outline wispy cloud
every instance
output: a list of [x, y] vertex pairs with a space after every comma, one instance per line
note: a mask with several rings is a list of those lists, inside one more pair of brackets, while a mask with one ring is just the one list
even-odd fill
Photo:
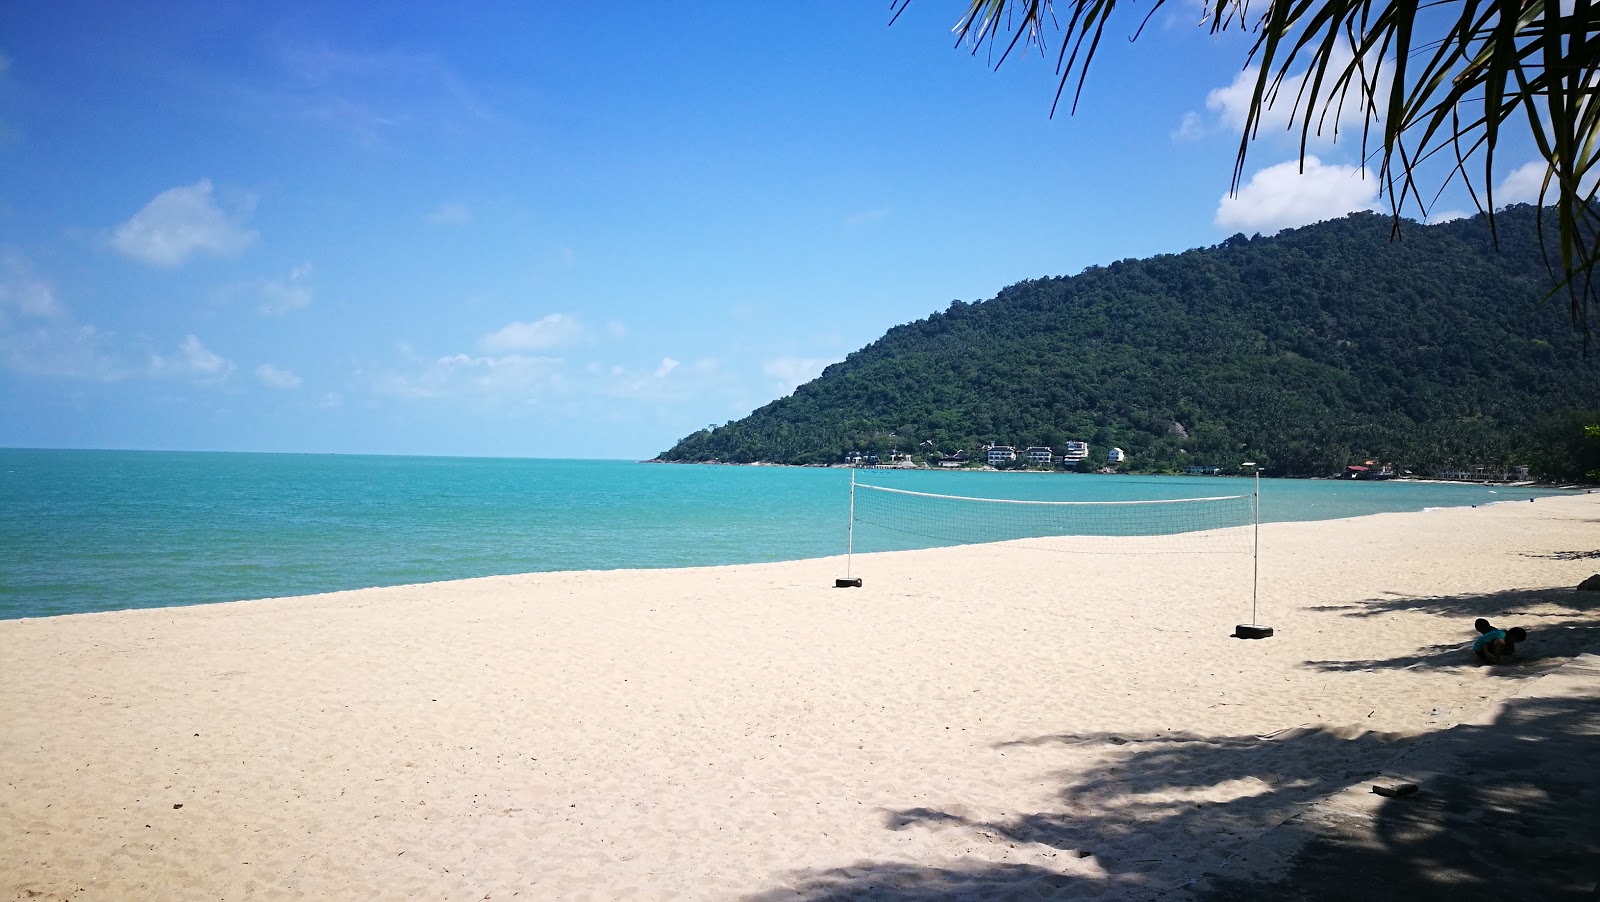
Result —
[[285, 121], [339, 134], [361, 147], [382, 150], [409, 137], [469, 133], [483, 126], [504, 123], [505, 117], [491, 108], [458, 72], [440, 55], [392, 49], [363, 49], [341, 46], [323, 39], [289, 41], [277, 47], [275, 78], [265, 83], [237, 83], [222, 86], [228, 106], [256, 119]]
[[56, 295], [54, 287], [48, 279], [36, 272], [27, 257], [12, 247], [0, 252], [0, 364], [12, 371], [38, 377], [114, 382], [137, 373], [138, 369], [118, 350], [121, 343], [113, 333], [106, 333], [89, 324], [76, 324]]
[[112, 247], [125, 256], [143, 264], [162, 267], [179, 266], [197, 252], [225, 256], [237, 254], [257, 239], [257, 233], [245, 228], [240, 214], [228, 215], [217, 205], [211, 180], [203, 179], [194, 184], [166, 190], [156, 196], [129, 220], [114, 230], [111, 240]]
[[143, 378], [190, 378], [202, 382], [222, 382], [233, 372], [235, 364], [207, 348], [197, 336], [189, 333], [173, 352], [153, 352], [148, 339], [126, 337], [88, 323], [77, 322], [57, 296], [50, 281], [36, 273], [22, 253], [9, 249], [0, 250], [0, 367], [35, 377], [104, 382]]
[[408, 374], [387, 372], [376, 378], [375, 387], [380, 393], [411, 399], [475, 398], [489, 400], [519, 400], [525, 403], [537, 401], [543, 394], [564, 390], [563, 360], [559, 358], [516, 354], [489, 356], [456, 354], [439, 357], [427, 362], [420, 371]]
[[6, 248], [0, 255], [0, 316], [7, 311], [28, 317], [43, 318], [58, 316], [64, 311], [57, 301], [52, 284], [37, 274], [25, 256], [14, 248]]
[[433, 225], [445, 227], [458, 227], [470, 224], [473, 219], [472, 211], [463, 204], [458, 202], [444, 202], [423, 217], [426, 222]]
[[[18, 134], [15, 128], [5, 119], [0, 119], [0, 145], [14, 143], [18, 138]], [[0, 86], [5, 83], [11, 67], [10, 58], [0, 52]]]
[[152, 355], [149, 367], [150, 374], [157, 376], [193, 377], [202, 381], [220, 381], [226, 379], [235, 369], [233, 362], [215, 353], [206, 347], [196, 335], [188, 334], [180, 345], [176, 355]]
[[727, 387], [722, 377], [720, 362], [714, 358], [700, 358], [686, 365], [671, 356], [665, 356], [651, 369], [634, 369], [618, 365], [611, 366], [604, 390], [606, 395], [616, 398], [639, 400], [676, 402], [691, 398], [703, 398], [707, 394]]
[[263, 363], [256, 368], [255, 373], [258, 381], [263, 385], [270, 388], [282, 390], [287, 390], [299, 387], [302, 383], [302, 378], [290, 370], [281, 368], [269, 363]]
[[818, 377], [825, 368], [839, 360], [826, 358], [803, 358], [791, 356], [781, 356], [763, 361], [762, 370], [765, 375], [774, 380], [782, 394], [789, 394], [797, 387]]
[[554, 313], [535, 321], [509, 323], [498, 330], [484, 335], [478, 343], [484, 351], [497, 352], [547, 349], [576, 343], [586, 336], [587, 330], [580, 321], [570, 315]]
[[0, 330], [0, 359], [8, 369], [29, 376], [99, 382], [115, 382], [140, 374], [140, 369], [130, 365], [118, 351], [116, 334], [103, 332], [88, 324], [78, 325], [62, 322], [51, 322], [15, 330]]
[[1186, 142], [1198, 140], [1205, 135], [1204, 119], [1198, 112], [1190, 111], [1185, 113], [1180, 122], [1179, 126], [1170, 133], [1171, 139], [1176, 142]]
[[262, 281], [257, 287], [262, 301], [260, 309], [263, 314], [282, 314], [310, 306], [315, 291], [309, 280], [312, 273], [311, 264], [307, 263], [292, 268], [286, 278]]
[[846, 217], [846, 224], [852, 227], [858, 227], [889, 218], [894, 211], [890, 208], [880, 208], [855, 213]]

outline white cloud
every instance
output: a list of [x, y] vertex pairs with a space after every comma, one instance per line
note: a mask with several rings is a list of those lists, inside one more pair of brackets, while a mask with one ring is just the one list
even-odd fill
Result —
[[801, 358], [789, 356], [783, 356], [764, 361], [762, 365], [763, 373], [776, 381], [784, 394], [791, 392], [800, 385], [817, 378], [826, 367], [838, 360], [823, 358]]
[[259, 283], [258, 289], [262, 302], [260, 309], [263, 314], [282, 314], [309, 306], [313, 299], [314, 290], [308, 281], [312, 271], [311, 265], [307, 263], [292, 268], [287, 278], [276, 280], [269, 280]]
[[255, 373], [258, 380], [262, 385], [275, 389], [286, 390], [299, 387], [302, 383], [301, 377], [289, 370], [277, 367], [269, 363], [264, 363], [257, 367]]
[[19, 252], [13, 249], [6, 249], [0, 256], [0, 315], [7, 311], [34, 318], [45, 318], [59, 316], [63, 311], [56, 299], [53, 286], [34, 272], [28, 260]]
[[680, 362], [670, 357], [663, 357], [653, 374], [655, 378], [664, 378], [680, 366]]
[[445, 226], [464, 226], [470, 224], [473, 218], [471, 211], [463, 204], [456, 202], [445, 202], [424, 216], [425, 221], [432, 225]]
[[215, 202], [212, 183], [206, 178], [194, 184], [170, 189], [158, 195], [128, 221], [117, 228], [111, 239], [112, 246], [123, 255], [147, 265], [168, 267], [180, 265], [192, 255], [201, 252], [224, 256], [238, 253], [257, 238], [258, 234], [245, 228], [222, 210]]
[[1221, 228], [1269, 232], [1338, 217], [1354, 211], [1375, 209], [1379, 184], [1363, 168], [1341, 165], [1324, 165], [1317, 157], [1308, 155], [1304, 161], [1304, 173], [1299, 172], [1300, 164], [1291, 160], [1260, 170], [1234, 196], [1221, 198], [1214, 223]]
[[206, 348], [197, 336], [189, 334], [179, 346], [179, 356], [152, 355], [149, 370], [153, 376], [192, 376], [205, 381], [219, 381], [227, 378], [235, 368], [232, 362]]
[[[1242, 131], [1246, 121], [1255, 83], [1259, 75], [1259, 67], [1250, 66], [1241, 71], [1229, 85], [1211, 90], [1206, 97], [1206, 108], [1216, 114], [1223, 123], [1235, 131]], [[1287, 127], [1287, 110], [1280, 109], [1277, 124], [1279, 128]], [[1267, 130], [1264, 123], [1263, 131]]]
[[[1497, 208], [1518, 203], [1539, 203], [1541, 189], [1548, 170], [1548, 164], [1542, 160], [1534, 160], [1520, 166], [1507, 175], [1503, 181], [1495, 187], [1494, 200]], [[1600, 170], [1592, 170], [1579, 189], [1586, 193], [1594, 191], [1600, 179]], [[1559, 187], [1553, 180], [1546, 198], [1547, 202], [1554, 202]]]
[[858, 212], [850, 215], [846, 219], [847, 226], [858, 227], [886, 219], [892, 215], [893, 210], [886, 207]]
[[[1362, 123], [1369, 116], [1359, 85], [1353, 83], [1344, 90], [1342, 101], [1326, 105], [1324, 96], [1315, 106], [1309, 143], [1313, 146], [1326, 146], [1334, 141], [1336, 133], [1346, 135], [1348, 140], [1359, 140]], [[1257, 132], [1259, 136], [1285, 135], [1299, 141], [1299, 128], [1295, 123], [1296, 118], [1303, 119], [1310, 90], [1308, 71], [1287, 75], [1269, 107], [1263, 111]], [[1260, 67], [1250, 66], [1240, 72], [1229, 85], [1211, 90], [1207, 96], [1205, 107], [1217, 116], [1218, 120], [1235, 133], [1243, 132]], [[1342, 72], [1354, 55], [1347, 46], [1336, 51], [1329, 67], [1330, 75], [1320, 88], [1325, 94], [1331, 90], [1336, 73]], [[1387, 84], [1379, 77], [1377, 103], [1380, 110], [1387, 104]], [[1376, 73], [1370, 68], [1365, 76], [1371, 81]], [[1294, 116], [1298, 100], [1300, 116]]]
[[628, 330], [625, 324], [616, 320], [611, 320], [606, 323], [605, 328], [605, 333], [608, 338], [617, 339], [623, 338], [628, 334]]
[[479, 341], [481, 349], [491, 352], [546, 349], [571, 344], [583, 339], [585, 332], [583, 325], [573, 316], [556, 313], [531, 322], [512, 322], [494, 332], [484, 335]]
[[1548, 170], [1548, 164], [1542, 161], [1532, 161], [1513, 170], [1495, 190], [1495, 204], [1499, 206], [1521, 203], [1538, 203], [1540, 190]]
[[1436, 211], [1429, 214], [1426, 220], [1428, 224], [1434, 225], [1467, 218], [1475, 214], [1458, 210], [1447, 210], [1445, 211]]

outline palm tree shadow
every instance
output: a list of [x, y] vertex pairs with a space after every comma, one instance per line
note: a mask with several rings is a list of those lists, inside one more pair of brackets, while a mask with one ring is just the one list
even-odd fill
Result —
[[[1600, 639], [1600, 626], [1591, 615], [1600, 608], [1600, 592], [1552, 589], [1427, 596], [1410, 596], [1394, 593], [1357, 603], [1320, 606], [1313, 610], [1338, 611], [1349, 617], [1372, 618], [1395, 612], [1419, 612], [1458, 619], [1462, 625], [1457, 641], [1427, 645], [1410, 654], [1386, 658], [1309, 661], [1306, 666], [1328, 672], [1361, 671], [1385, 669], [1431, 669], [1460, 670], [1480, 668], [1497, 677], [1520, 679], [1542, 676]], [[1519, 644], [1515, 657], [1499, 665], [1486, 665], [1476, 659], [1471, 650], [1473, 637], [1472, 621], [1482, 615], [1499, 627], [1521, 626], [1529, 632], [1529, 641]]]
[[1493, 725], [1459, 725], [1440, 737], [1426, 752], [1449, 753], [1448, 768], [1426, 779], [1418, 795], [1385, 800], [1370, 821], [1334, 820], [1324, 823], [1279, 874], [1253, 874], [1243, 865], [1208, 875], [1193, 896], [1206, 902], [1265, 898], [1298, 900], [1495, 898], [1521, 900], [1595, 900], [1600, 874], [1600, 786], [1591, 767], [1600, 746], [1600, 697], [1512, 699]]
[[751, 902], [858, 902], [863, 899], [878, 902], [937, 902], [941, 900], [1030, 900], [1077, 897], [1105, 892], [1108, 882], [1091, 877], [1063, 874], [1033, 865], [980, 863], [948, 868], [935, 868], [897, 862], [866, 862], [859, 865], [800, 874], [791, 885], [746, 897]]
[[[953, 867], [923, 867], [900, 862], [861, 862], [854, 866], [798, 873], [783, 887], [749, 897], [756, 902], [839, 902], [858, 899], [906, 902], [958, 899], [1068, 898], [1109, 893], [1116, 898], [1143, 898], [1179, 883], [1172, 859], [1183, 859], [1191, 867], [1217, 866], [1258, 832], [1283, 821], [1299, 808], [1376, 772], [1374, 761], [1391, 759], [1407, 742], [1390, 735], [1311, 728], [1266, 737], [1242, 736], [1207, 738], [1177, 733], [1143, 736], [1055, 734], [1003, 742], [999, 748], [1072, 746], [1112, 752], [1112, 763], [1084, 775], [1057, 774], [1066, 781], [1052, 810], [998, 818], [975, 818], [956, 811], [925, 807], [885, 811], [884, 826], [892, 831], [959, 831], [974, 844], [993, 848], [1027, 844], [1055, 849], [1066, 872], [1028, 864], [999, 864], [975, 858]], [[1073, 862], [1090, 857], [1095, 868], [1074, 869]]]
[[[1050, 809], [998, 817], [974, 817], [959, 806], [886, 810], [883, 827], [892, 831], [955, 831], [973, 847], [1021, 846], [1054, 857], [1045, 866], [967, 858], [939, 868], [898, 861], [863, 861], [849, 867], [796, 871], [785, 885], [749, 897], [756, 902], [836, 902], [859, 899], [905, 902], [968, 899], [1111, 897], [1235, 899], [1464, 898], [1476, 889], [1507, 898], [1558, 899], [1594, 891], [1592, 864], [1600, 859], [1600, 783], [1582, 765], [1600, 759], [1600, 701], [1512, 700], [1492, 725], [1463, 724], [1421, 737], [1319, 727], [1297, 728], [1266, 736], [1204, 736], [1173, 731], [1149, 735], [1064, 733], [1018, 738], [996, 747], [1099, 755], [1102, 764], [1053, 773], [1061, 786]], [[1239, 873], [1229, 862], [1267, 830], [1302, 815], [1313, 805], [1385, 771], [1414, 752], [1439, 746], [1453, 750], [1464, 766], [1429, 781], [1420, 796], [1384, 802], [1362, 839], [1319, 836], [1288, 864], [1285, 881]], [[1498, 677], [1540, 676], [1600, 638], [1594, 621], [1571, 616], [1530, 627], [1530, 653], [1516, 666], [1492, 669]], [[1307, 662], [1329, 672], [1378, 668], [1477, 667], [1468, 643], [1445, 643], [1392, 659]], [[1501, 618], [1543, 594], [1518, 591], [1443, 599], [1383, 598], [1392, 610], [1489, 611]], [[1507, 732], [1539, 742], [1507, 742]], [[1085, 855], [1095, 867], [1073, 867]]]
[[1386, 593], [1381, 597], [1357, 602], [1312, 606], [1309, 610], [1321, 612], [1338, 612], [1353, 618], [1372, 618], [1396, 612], [1413, 611], [1448, 617], [1465, 617], [1469, 624], [1474, 617], [1486, 616], [1491, 619], [1516, 616], [1527, 609], [1544, 606], [1570, 614], [1578, 614], [1600, 610], [1600, 592], [1563, 588], [1518, 589], [1484, 593], [1463, 593], [1434, 596], [1419, 596], [1400, 593]]

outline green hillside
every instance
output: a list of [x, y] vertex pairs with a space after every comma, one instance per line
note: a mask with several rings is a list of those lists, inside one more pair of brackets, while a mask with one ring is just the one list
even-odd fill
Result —
[[1388, 217], [1363, 213], [1261, 239], [1238, 235], [1212, 248], [1092, 267], [1079, 275], [1023, 281], [980, 303], [953, 302], [947, 310], [893, 329], [793, 393], [725, 426], [693, 433], [658, 459], [832, 464], [848, 451], [976, 450], [983, 442], [1059, 447], [1071, 438], [1091, 442], [1094, 463], [1113, 445], [1127, 449], [1133, 469], [1158, 470], [1258, 459], [1276, 474], [1321, 474], [1374, 456], [1422, 471], [1449, 464], [1524, 462], [1561, 476], [1575, 450], [1561, 447], [1600, 404], [1600, 369], [1587, 359], [1560, 297], [1536, 308], [1551, 283], [1541, 260], [1531, 206], [1498, 215], [1498, 252], [1481, 217], [1426, 227], [1410, 223], [1394, 242]]

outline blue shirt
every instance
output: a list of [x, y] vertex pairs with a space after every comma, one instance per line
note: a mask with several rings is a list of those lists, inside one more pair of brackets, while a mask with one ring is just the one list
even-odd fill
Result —
[[1475, 641], [1473, 647], [1474, 652], [1489, 652], [1493, 642], [1497, 640], [1506, 640], [1506, 631], [1501, 629], [1491, 629], [1491, 630], [1479, 636]]

